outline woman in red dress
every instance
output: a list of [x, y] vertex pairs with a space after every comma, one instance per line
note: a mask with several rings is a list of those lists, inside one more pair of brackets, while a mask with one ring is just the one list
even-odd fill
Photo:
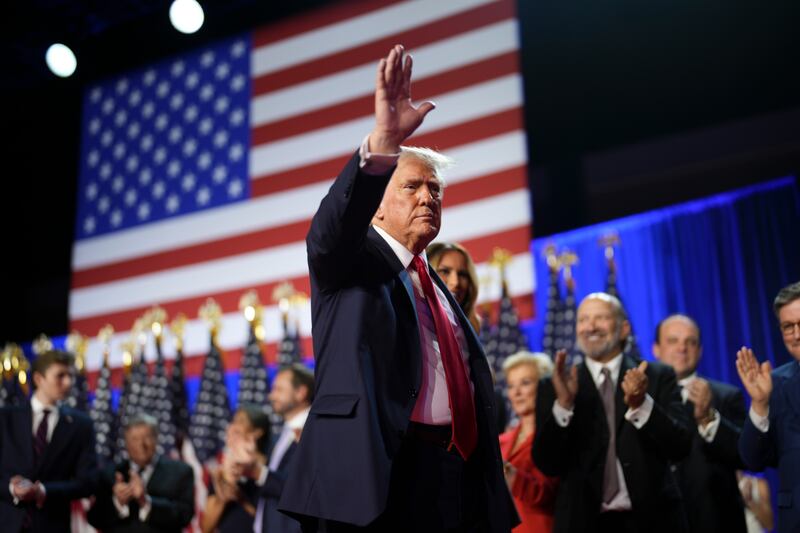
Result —
[[552, 372], [553, 365], [549, 357], [543, 354], [533, 354], [529, 352], [520, 352], [506, 359], [503, 365], [507, 386], [508, 397], [519, 422], [514, 428], [500, 435], [500, 446], [505, 468], [506, 479], [522, 523], [512, 531], [516, 533], [552, 532], [553, 528], [553, 518], [555, 499], [558, 481], [541, 473], [532, 462], [531, 451], [535, 430], [535, 406], [537, 387], [540, 378], [549, 376]]

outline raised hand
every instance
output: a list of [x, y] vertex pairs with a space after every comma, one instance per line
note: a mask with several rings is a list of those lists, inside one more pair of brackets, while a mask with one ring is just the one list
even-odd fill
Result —
[[627, 370], [624, 376], [623, 381], [621, 386], [624, 394], [624, 401], [631, 409], [635, 409], [641, 406], [644, 400], [649, 382], [646, 371], [648, 365], [647, 361], [642, 361], [637, 367]]
[[573, 365], [569, 370], [566, 367], [566, 358], [567, 354], [565, 350], [560, 350], [556, 353], [555, 360], [555, 368], [552, 377], [552, 381], [558, 403], [562, 407], [569, 410], [573, 409], [578, 389], [577, 367]]
[[126, 505], [132, 498], [132, 489], [130, 484], [126, 483], [121, 473], [116, 471], [115, 476], [115, 482], [112, 488], [112, 494], [121, 505]]
[[752, 350], [747, 347], [742, 347], [737, 353], [736, 366], [739, 376], [752, 401], [751, 405], [755, 412], [761, 416], [768, 416], [768, 411], [769, 400], [773, 387], [771, 375], [772, 368], [769, 361], [759, 364]]
[[369, 150], [374, 153], [389, 154], [399, 153], [401, 143], [413, 133], [421, 124], [425, 117], [435, 106], [432, 102], [427, 101], [415, 107], [411, 99], [410, 90], [411, 76], [413, 60], [410, 55], [405, 56], [403, 46], [398, 44], [393, 47], [387, 56], [378, 63], [375, 91], [375, 126], [369, 137]]

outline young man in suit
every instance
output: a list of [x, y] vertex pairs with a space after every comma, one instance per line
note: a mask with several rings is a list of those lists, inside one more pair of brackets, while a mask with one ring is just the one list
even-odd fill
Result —
[[676, 466], [691, 532], [702, 533], [722, 532], [742, 533], [746, 531], [744, 507], [737, 481], [736, 470], [744, 467], [738, 453], [738, 442], [745, 416], [744, 398], [741, 390], [728, 384], [706, 379], [697, 375], [697, 367], [702, 355], [702, 348], [699, 327], [691, 317], [675, 313], [661, 321], [657, 326], [653, 352], [657, 359], [673, 368], [677, 376], [683, 402], [697, 429], [692, 432], [692, 447], [689, 455]]
[[508, 531], [519, 521], [504, 480], [495, 418], [494, 393], [488, 364], [473, 329], [445, 286], [427, 263], [425, 248], [439, 233], [444, 182], [440, 176], [445, 158], [434, 151], [400, 146], [420, 125], [434, 104], [413, 105], [410, 95], [411, 60], [397, 44], [378, 65], [375, 90], [375, 126], [333, 184], [314, 217], [307, 237], [317, 392], [278, 506], [304, 522], [304, 531]]
[[278, 511], [278, 503], [293, 460], [299, 438], [308, 416], [311, 404], [314, 398], [314, 375], [309, 369], [297, 363], [281, 369], [276, 375], [272, 383], [269, 399], [274, 412], [283, 418], [284, 422], [281, 433], [271, 447], [267, 462], [252, 469], [251, 476], [254, 480], [258, 497], [254, 528], [254, 533], [267, 533], [277, 531], [285, 533], [297, 533], [301, 531], [299, 522]]
[[554, 532], [681, 532], [686, 528], [680, 492], [670, 469], [670, 462], [683, 459], [690, 449], [691, 439], [687, 414], [682, 406], [674, 372], [665, 365], [635, 360], [623, 354], [624, 342], [630, 331], [630, 325], [619, 299], [605, 293], [593, 293], [584, 298], [577, 310], [576, 338], [578, 347], [586, 357], [584, 363], [566, 369], [566, 351], [557, 352], [553, 377], [543, 381], [538, 388], [536, 407], [537, 430], [532, 453], [535, 464], [547, 475], [560, 477], [556, 506]]
[[70, 501], [91, 495], [94, 489], [96, 468], [94, 433], [91, 421], [85, 414], [57, 404], [66, 398], [72, 385], [72, 356], [65, 352], [51, 350], [38, 356], [32, 363], [32, 376], [35, 389], [29, 404], [0, 409], [0, 530], [11, 532], [70, 532]]
[[95, 527], [107, 532], [156, 533], [179, 532], [190, 523], [194, 510], [194, 479], [192, 469], [187, 464], [156, 455], [158, 423], [155, 418], [143, 413], [133, 416], [125, 430], [125, 443], [129, 459], [104, 472], [95, 503], [88, 515], [89, 522]]
[[778, 510], [778, 531], [800, 531], [800, 281], [780, 289], [773, 305], [786, 348], [795, 360], [782, 365], [773, 371], [769, 361], [759, 364], [751, 349], [744, 347], [737, 353], [737, 371], [751, 399], [751, 407], [743, 428], [739, 443], [739, 450], [742, 458], [749, 469], [759, 471], [769, 466], [779, 468], [779, 490], [776, 497]]

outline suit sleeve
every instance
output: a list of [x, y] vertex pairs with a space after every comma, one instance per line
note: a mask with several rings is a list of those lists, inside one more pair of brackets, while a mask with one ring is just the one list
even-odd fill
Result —
[[47, 501], [69, 501], [87, 497], [95, 492], [99, 478], [95, 448], [95, 435], [91, 420], [84, 415], [73, 415], [76, 421], [80, 420], [80, 427], [76, 429], [74, 446], [78, 446], [79, 452], [72, 479], [60, 481], [52, 481], [44, 482]]
[[90, 524], [95, 528], [101, 530], [111, 529], [114, 526], [121, 520], [111, 500], [114, 472], [113, 470], [105, 470], [100, 474], [96, 492], [94, 504], [87, 514], [87, 518]]
[[355, 259], [355, 254], [364, 244], [371, 220], [379, 205], [392, 172], [384, 175], [368, 175], [361, 172], [359, 166], [360, 159], [357, 152], [350, 160], [335, 181], [321, 203], [312, 221], [306, 241], [308, 253], [309, 266], [323, 289], [336, 287], [342, 276], [348, 274], [348, 265]]
[[183, 463], [173, 463], [175, 471], [174, 483], [175, 489], [171, 498], [155, 496], [151, 496], [151, 510], [147, 520], [147, 524], [163, 529], [180, 529], [186, 527], [190, 522], [194, 513], [194, 477], [192, 469]]
[[563, 475], [568, 467], [568, 460], [573, 455], [570, 450], [570, 434], [574, 424], [564, 427], [558, 425], [552, 413], [553, 402], [555, 401], [555, 393], [550, 378], [540, 381], [537, 392], [536, 411], [536, 432], [532, 449], [532, 458], [537, 468], [546, 475], [551, 477]]
[[650, 418], [639, 431], [651, 439], [664, 457], [677, 462], [687, 456], [691, 448], [692, 438], [691, 431], [697, 431], [681, 401], [680, 393], [673, 369], [661, 365], [657, 366], [652, 363], [648, 368], [648, 377], [650, 381], [648, 392], [654, 399], [654, 405]]
[[[778, 458], [777, 439], [775, 434], [777, 423], [774, 417], [775, 409], [770, 399], [769, 430], [765, 433], [755, 427], [749, 415], [746, 416], [739, 440], [738, 449], [743, 462], [750, 471], [762, 471], [768, 467], [777, 467]], [[776, 393], [773, 389], [773, 398]]]
[[710, 443], [704, 441], [703, 446], [708, 456], [733, 469], [741, 469], [745, 467], [738, 451], [738, 445], [745, 417], [745, 404], [742, 392], [737, 389], [727, 391], [721, 389], [712, 391], [718, 395], [718, 411], [720, 415], [720, 423], [714, 438]]

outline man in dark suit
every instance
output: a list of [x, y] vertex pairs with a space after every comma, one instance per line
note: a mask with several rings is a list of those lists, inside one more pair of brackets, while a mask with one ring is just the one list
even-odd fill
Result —
[[281, 432], [271, 448], [267, 462], [252, 469], [250, 475], [254, 480], [258, 497], [257, 509], [253, 531], [256, 533], [282, 532], [287, 533], [301, 532], [300, 524], [292, 518], [278, 511], [278, 503], [295, 454], [297, 443], [308, 416], [314, 396], [314, 375], [309, 369], [299, 363], [282, 368], [273, 379], [269, 399], [274, 412], [282, 417], [284, 421]]
[[375, 127], [331, 187], [315, 215], [307, 239], [311, 283], [313, 330], [317, 392], [278, 507], [303, 521], [305, 531], [397, 531], [508, 531], [518, 520], [504, 480], [495, 419], [494, 395], [489, 368], [474, 331], [445, 286], [428, 265], [424, 251], [440, 230], [444, 157], [432, 150], [401, 148], [401, 143], [414, 132], [434, 105], [428, 101], [415, 108], [410, 98], [411, 59], [398, 44], [378, 66], [375, 96]]
[[767, 361], [759, 365], [751, 349], [743, 347], [737, 354], [737, 371], [751, 399], [751, 407], [743, 428], [739, 443], [739, 450], [742, 458], [749, 469], [759, 471], [769, 466], [779, 468], [779, 490], [777, 495], [778, 531], [800, 531], [800, 281], [783, 288], [778, 294], [773, 305], [786, 348], [795, 360], [785, 364], [772, 371], [771, 364]]
[[94, 434], [91, 420], [84, 414], [66, 407], [59, 407], [58, 403], [66, 398], [72, 384], [72, 356], [64, 352], [52, 350], [38, 356], [32, 363], [32, 376], [35, 390], [30, 402], [25, 405], [0, 409], [0, 527], [1, 531], [70, 532], [70, 500], [89, 496], [94, 488], [96, 462]]
[[584, 362], [566, 370], [564, 350], [556, 354], [554, 375], [540, 384], [537, 396], [537, 429], [532, 453], [536, 465], [547, 475], [560, 477], [556, 506], [554, 531], [559, 532], [681, 532], [686, 527], [679, 489], [670, 469], [669, 462], [683, 459], [690, 449], [691, 439], [687, 414], [683, 409], [673, 370], [661, 364], [634, 360], [621, 352], [631, 327], [618, 298], [604, 293], [592, 293], [583, 300], [577, 311], [576, 338], [578, 347], [586, 357]]
[[675, 314], [664, 319], [657, 326], [653, 352], [657, 359], [673, 368], [677, 376], [684, 405], [695, 424], [690, 454], [676, 467], [691, 532], [701, 533], [724, 532], [746, 532], [744, 508], [736, 477], [736, 470], [744, 467], [738, 453], [738, 442], [745, 416], [744, 398], [740, 389], [727, 384], [698, 377], [696, 370], [702, 354], [699, 328], [693, 319], [685, 315]]
[[130, 460], [126, 460], [104, 472], [95, 503], [88, 515], [89, 523], [105, 532], [129, 532], [134, 533], [179, 532], [190, 522], [194, 512], [194, 478], [192, 469], [187, 464], [156, 455], [158, 423], [156, 419], [146, 414], [138, 414], [131, 419], [125, 430], [126, 449]]

